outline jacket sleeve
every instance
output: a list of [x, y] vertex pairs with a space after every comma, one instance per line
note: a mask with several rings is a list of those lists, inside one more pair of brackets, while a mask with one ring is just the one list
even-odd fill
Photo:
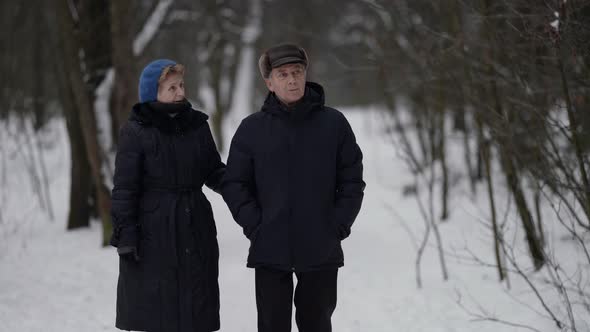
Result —
[[363, 167], [362, 160], [363, 156], [351, 127], [347, 120], [343, 117], [343, 125], [337, 159], [337, 171], [336, 182], [335, 205], [333, 212], [333, 221], [336, 225], [341, 240], [349, 236], [351, 231], [351, 227], [355, 220], [360, 210], [364, 194], [364, 189], [366, 185], [363, 179]]
[[222, 162], [218, 151], [215, 143], [208, 123], [206, 123], [205, 134], [204, 132], [205, 137], [204, 137], [206, 149], [207, 166], [205, 184], [211, 189], [221, 195], [221, 182], [225, 173], [226, 167], [224, 163]]
[[143, 154], [139, 138], [137, 133], [128, 122], [122, 128], [119, 135], [118, 149], [115, 162], [114, 185], [112, 192], [111, 205], [111, 214], [113, 226], [113, 233], [110, 243], [113, 246], [121, 248], [126, 247], [137, 247], [139, 236], [139, 228], [137, 215], [138, 211], [138, 202], [141, 188], [143, 163]]
[[223, 197], [231, 212], [235, 220], [243, 229], [244, 234], [250, 239], [255, 230], [260, 223], [261, 217], [261, 211], [256, 196], [256, 191], [254, 177], [254, 162], [252, 153], [249, 148], [245, 133], [244, 122], [242, 122], [232, 140], [229, 153], [226, 172], [222, 184], [222, 191]]

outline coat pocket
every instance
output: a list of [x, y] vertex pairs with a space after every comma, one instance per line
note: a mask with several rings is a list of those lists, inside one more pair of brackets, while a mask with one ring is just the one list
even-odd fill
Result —
[[259, 224], [252, 232], [252, 233], [250, 236], [250, 244], [249, 253], [250, 253], [254, 250], [262, 225], [263, 224]]
[[338, 240], [341, 241], [347, 238], [350, 234], [351, 230], [347, 227], [339, 224], [333, 221], [331, 222], [332, 226], [332, 229], [334, 229], [334, 232]]
[[158, 213], [161, 201], [161, 198], [156, 195], [148, 194], [140, 201], [139, 211], [140, 241], [139, 249], [138, 247], [140, 257], [145, 256], [152, 256], [158, 249], [160, 245], [158, 236], [161, 232], [159, 229], [161, 225], [161, 213]]

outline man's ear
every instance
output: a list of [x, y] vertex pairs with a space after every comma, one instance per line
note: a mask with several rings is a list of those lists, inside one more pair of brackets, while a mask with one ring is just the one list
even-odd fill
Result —
[[270, 79], [271, 78], [267, 78], [266, 80], [265, 78], [265, 83], [269, 91], [274, 92], [274, 87], [273, 89], [272, 83]]

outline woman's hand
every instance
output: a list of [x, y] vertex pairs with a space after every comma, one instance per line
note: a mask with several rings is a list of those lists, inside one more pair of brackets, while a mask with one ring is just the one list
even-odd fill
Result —
[[128, 246], [126, 247], [121, 247], [117, 249], [119, 256], [123, 259], [137, 262], [141, 261], [136, 247]]

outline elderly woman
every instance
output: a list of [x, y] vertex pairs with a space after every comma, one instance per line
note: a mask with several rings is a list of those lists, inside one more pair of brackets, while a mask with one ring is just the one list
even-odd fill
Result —
[[215, 331], [219, 329], [218, 248], [215, 225], [210, 203], [202, 192], [203, 183], [217, 192], [225, 169], [217, 150], [207, 121], [208, 116], [191, 108], [191, 104], [185, 99], [183, 75], [185, 67], [170, 60], [156, 60], [145, 67], [139, 81], [139, 102], [133, 108], [129, 119], [121, 129], [116, 159], [112, 200], [112, 217], [114, 228], [111, 244], [117, 248], [120, 260], [117, 294], [116, 327], [123, 330], [158, 332], [182, 332]]

